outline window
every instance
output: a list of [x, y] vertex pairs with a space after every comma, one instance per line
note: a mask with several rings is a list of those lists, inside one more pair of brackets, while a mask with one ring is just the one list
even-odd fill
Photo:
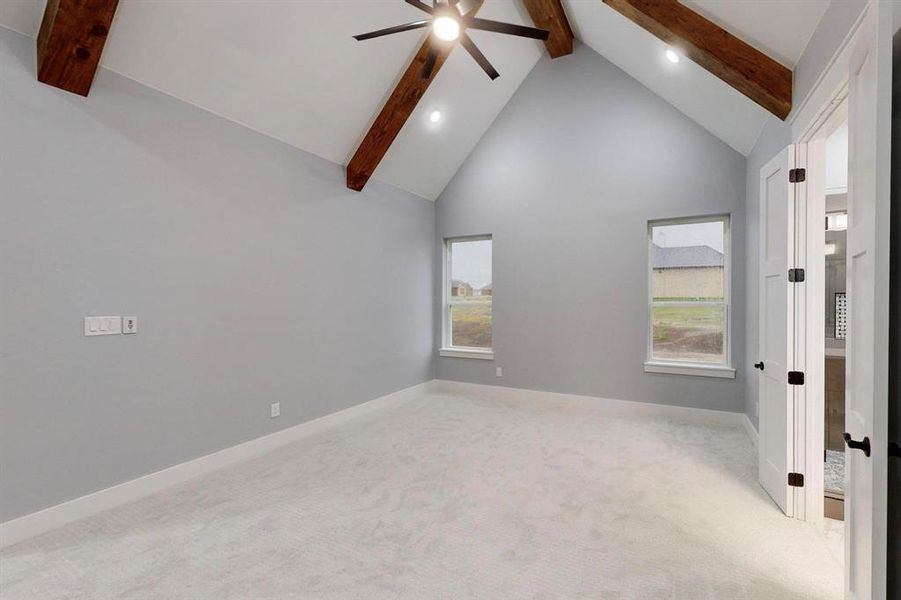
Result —
[[848, 220], [848, 215], [846, 211], [839, 212], [830, 212], [826, 214], [826, 231], [842, 231], [847, 230]]
[[492, 344], [492, 303], [493, 297], [492, 274], [492, 241], [490, 236], [449, 239], [445, 242], [445, 264], [443, 345], [439, 353], [443, 356], [493, 359]]
[[729, 317], [729, 220], [727, 216], [649, 222], [649, 330], [647, 371], [680, 374], [694, 374], [734, 378], [734, 369], [730, 368]]

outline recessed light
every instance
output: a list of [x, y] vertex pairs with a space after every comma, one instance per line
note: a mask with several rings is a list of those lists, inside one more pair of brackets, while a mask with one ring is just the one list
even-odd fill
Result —
[[429, 121], [433, 123], [436, 123], [440, 121], [442, 116], [441, 112], [438, 110], [433, 110], [429, 115]]
[[665, 51], [665, 55], [668, 61], [674, 64], [680, 62], [680, 56], [672, 49], [668, 49]]
[[438, 38], [444, 41], [453, 41], [458, 38], [460, 31], [460, 27], [458, 22], [454, 18], [446, 16], [441, 16], [434, 19], [433, 24], [433, 31]]

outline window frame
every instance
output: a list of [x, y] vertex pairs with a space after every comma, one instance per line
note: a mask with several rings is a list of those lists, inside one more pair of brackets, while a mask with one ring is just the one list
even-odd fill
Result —
[[[493, 234], [481, 234], [469, 236], [449, 237], [444, 239], [443, 249], [442, 298], [442, 337], [439, 355], [443, 357], [466, 358], [489, 360], [494, 360], [494, 350], [493, 305], [494, 301], [493, 244]], [[474, 242], [477, 241], [492, 241], [492, 263], [491, 267], [492, 283], [492, 348], [482, 348], [458, 346], [451, 345], [452, 337], [452, 325], [451, 310], [453, 305], [451, 292], [452, 282], [452, 243]]]
[[[731, 218], [728, 213], [702, 216], [649, 220], [647, 224], [647, 323], [645, 372], [682, 375], [692, 375], [710, 377], [735, 378], [735, 370], [732, 366], [732, 265]], [[724, 290], [722, 302], [701, 301], [695, 302], [653, 302], [653, 232], [655, 227], [723, 222], [724, 272]], [[654, 306], [664, 305], [669, 306], [723, 306], [724, 316], [724, 361], [720, 363], [707, 363], [685, 360], [653, 358], [653, 312]]]

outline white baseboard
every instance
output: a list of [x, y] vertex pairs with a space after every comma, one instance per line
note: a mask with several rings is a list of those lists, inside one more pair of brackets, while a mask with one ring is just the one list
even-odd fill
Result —
[[464, 394], [487, 399], [509, 401], [524, 400], [604, 410], [604, 413], [627, 416], [661, 416], [694, 422], [721, 425], [741, 426], [745, 417], [743, 413], [659, 404], [646, 402], [622, 400], [580, 395], [559, 393], [491, 385], [477, 384], [445, 380], [434, 380], [429, 390], [438, 393]]
[[114, 507], [135, 501], [175, 485], [266, 453], [320, 431], [334, 427], [358, 417], [408, 402], [424, 391], [459, 394], [500, 401], [532, 401], [604, 410], [608, 414], [631, 416], [661, 416], [708, 424], [743, 426], [756, 446], [756, 432], [745, 414], [723, 411], [648, 403], [442, 380], [433, 380], [258, 438], [47, 508], [0, 524], [0, 549]]
[[248, 459], [255, 457], [323, 430], [328, 429], [364, 415], [407, 402], [429, 387], [432, 382], [426, 382], [322, 417], [185, 462], [167, 468], [0, 524], [0, 549], [70, 523], [96, 514], [102, 511], [140, 499], [169, 487]]
[[747, 414], [743, 414], [743, 418], [742, 423], [755, 449], [758, 447], [758, 432], [750, 420]]

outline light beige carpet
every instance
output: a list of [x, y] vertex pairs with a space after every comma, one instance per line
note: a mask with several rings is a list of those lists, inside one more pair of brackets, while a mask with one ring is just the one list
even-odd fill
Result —
[[462, 598], [737, 599], [841, 598], [841, 568], [812, 527], [783, 517], [756, 483], [756, 454], [741, 428], [690, 424], [673, 419], [619, 416], [609, 410], [537, 400], [534, 395], [502, 401], [425, 391], [414, 401], [354, 420], [263, 456], [14, 546], [0, 553], [0, 596], [5, 599], [108, 598], [302, 598], [419, 599]]

